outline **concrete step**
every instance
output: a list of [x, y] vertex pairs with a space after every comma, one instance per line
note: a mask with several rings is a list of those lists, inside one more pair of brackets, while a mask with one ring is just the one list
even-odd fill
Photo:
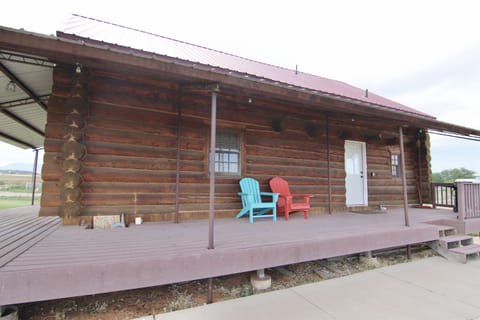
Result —
[[480, 245], [475, 244], [471, 244], [466, 246], [455, 248], [450, 249], [450, 251], [458, 253], [467, 255], [480, 254]]
[[454, 235], [456, 234], [456, 230], [454, 227], [443, 225], [438, 225], [439, 236], [441, 237], [445, 237], [449, 236]]
[[452, 236], [442, 237], [437, 241], [433, 241], [429, 243], [430, 247], [439, 254], [450, 261], [465, 263], [467, 262], [468, 258], [480, 257], [480, 245], [473, 244], [473, 238], [467, 235], [450, 235]]
[[465, 235], [449, 235], [451, 236], [440, 237], [439, 242], [440, 246], [447, 249], [457, 248], [470, 245], [473, 244], [473, 239], [471, 236]]
[[476, 258], [480, 257], [480, 245], [474, 244], [473, 244], [465, 246], [451, 249], [447, 250], [452, 254], [456, 256], [457, 256], [458, 260], [456, 260], [465, 263], [467, 262], [469, 258]]

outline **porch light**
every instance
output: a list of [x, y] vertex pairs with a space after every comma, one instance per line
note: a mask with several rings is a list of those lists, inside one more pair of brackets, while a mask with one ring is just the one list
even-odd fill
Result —
[[6, 90], [7, 91], [12, 92], [16, 92], [17, 86], [17, 84], [12, 80], [10, 80], [7, 84], [5, 88]]

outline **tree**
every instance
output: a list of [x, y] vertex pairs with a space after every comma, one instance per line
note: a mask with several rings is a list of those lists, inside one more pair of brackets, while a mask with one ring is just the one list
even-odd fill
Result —
[[475, 178], [476, 173], [474, 171], [461, 167], [462, 168], [457, 168], [444, 170], [439, 173], [433, 173], [432, 176], [432, 182], [439, 182], [452, 183], [457, 179], [471, 179]]
[[442, 181], [443, 183], [442, 178], [441, 174], [437, 172], [438, 173], [432, 173], [432, 182], [437, 183], [441, 183]]

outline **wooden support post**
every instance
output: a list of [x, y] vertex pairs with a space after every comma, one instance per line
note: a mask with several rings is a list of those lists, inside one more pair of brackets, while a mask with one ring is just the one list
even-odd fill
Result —
[[405, 156], [404, 147], [403, 134], [403, 130], [402, 126], [400, 126], [399, 131], [400, 148], [401, 172], [402, 176], [403, 194], [404, 210], [405, 222], [405, 226], [410, 226], [408, 208], [408, 201], [407, 188], [406, 175]]
[[418, 132], [417, 135], [417, 149], [418, 159], [417, 163], [418, 169], [418, 183], [419, 203], [422, 208], [423, 206], [423, 196], [422, 175], [422, 132]]
[[[217, 97], [216, 90], [213, 89], [211, 99], [211, 122], [210, 143], [209, 166], [210, 181], [209, 196], [209, 240], [208, 249], [214, 249], [214, 212], [215, 190], [215, 157], [216, 135], [216, 103]], [[208, 282], [207, 304], [211, 304], [213, 301], [213, 279], [209, 277]]]
[[213, 301], [213, 278], [209, 278], [208, 281], [207, 299], [207, 304], [211, 304]]
[[331, 172], [330, 151], [330, 135], [329, 120], [329, 116], [327, 113], [326, 122], [326, 130], [327, 150], [327, 155], [328, 185], [328, 210], [329, 214], [332, 214], [332, 191], [331, 176]]
[[407, 245], [406, 247], [406, 251], [407, 259], [410, 260], [411, 260], [412, 254], [411, 245]]
[[37, 175], [38, 157], [38, 153], [39, 149], [35, 149], [35, 157], [33, 171], [32, 177], [33, 179], [32, 192], [31, 205], [33, 206], [35, 203], [35, 197], [36, 181]]
[[458, 218], [462, 225], [464, 225], [465, 219], [465, 209], [466, 205], [465, 200], [466, 199], [465, 194], [465, 183], [463, 182], [457, 182], [455, 183], [457, 190], [457, 195], [456, 200], [457, 198], [457, 204]]

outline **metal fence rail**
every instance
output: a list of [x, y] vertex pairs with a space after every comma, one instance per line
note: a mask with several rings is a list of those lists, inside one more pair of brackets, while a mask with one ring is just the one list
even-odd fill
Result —
[[432, 183], [431, 193], [432, 203], [433, 208], [436, 208], [437, 206], [444, 207], [449, 207], [454, 208], [454, 211], [456, 211], [457, 205], [457, 192], [456, 187], [454, 183]]

